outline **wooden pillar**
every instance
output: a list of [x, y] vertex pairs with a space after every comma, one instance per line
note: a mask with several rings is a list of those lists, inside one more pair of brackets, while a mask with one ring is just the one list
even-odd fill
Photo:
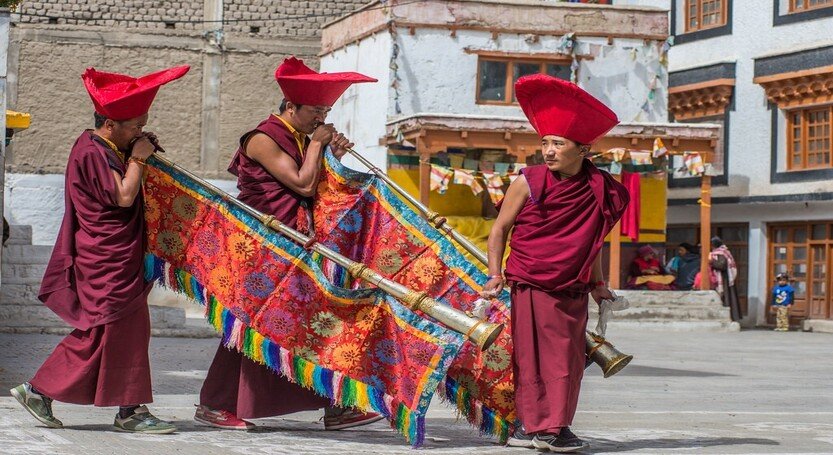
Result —
[[430, 189], [430, 174], [431, 170], [430, 163], [430, 152], [427, 147], [424, 140], [419, 136], [416, 141], [416, 146], [419, 157], [420, 164], [419, 169], [419, 200], [425, 207], [429, 207]]
[[709, 255], [711, 247], [710, 241], [711, 237], [711, 176], [704, 174], [701, 178], [700, 219], [700, 228], [701, 260], [700, 269], [701, 281], [700, 290], [709, 290], [711, 286], [710, 279]]
[[[621, 236], [620, 225], [621, 221], [616, 223], [616, 224], [610, 234], [610, 247], [609, 252], [610, 254], [608, 280], [610, 289], [620, 289], [621, 251]], [[613, 175], [614, 179], [621, 182], [621, 175]]]

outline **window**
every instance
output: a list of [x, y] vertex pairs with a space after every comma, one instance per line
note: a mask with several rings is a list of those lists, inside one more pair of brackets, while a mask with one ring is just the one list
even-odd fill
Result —
[[727, 19], [727, 8], [728, 0], [685, 0], [685, 5], [686, 17], [685, 28], [686, 32], [692, 32], [714, 28], [726, 25]]
[[547, 74], [561, 79], [570, 80], [571, 74], [571, 60], [550, 60], [546, 61], [524, 60], [505, 58], [493, 58], [480, 58], [478, 62], [477, 102], [481, 104], [512, 104], [517, 102], [514, 93], [514, 84], [520, 77], [533, 74]]
[[833, 155], [833, 140], [831, 140], [831, 129], [833, 129], [833, 105], [794, 110], [787, 112], [787, 132], [788, 170], [799, 170], [825, 168], [831, 168], [831, 155]]
[[792, 13], [802, 12], [811, 10], [833, 6], [833, 0], [789, 0], [789, 12]]

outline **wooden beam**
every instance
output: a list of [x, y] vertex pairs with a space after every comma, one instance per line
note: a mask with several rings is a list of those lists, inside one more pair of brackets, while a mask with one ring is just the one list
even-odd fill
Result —
[[422, 138], [418, 138], [416, 142], [416, 146], [420, 161], [419, 172], [419, 199], [421, 203], [427, 207], [429, 206], [430, 192], [430, 174], [431, 170], [430, 163], [430, 152]]
[[[610, 234], [610, 250], [609, 271], [608, 275], [609, 285], [610, 289], [620, 289], [621, 251], [621, 241], [620, 222], [617, 222]], [[614, 179], [621, 182], [621, 175], [613, 175]]]
[[711, 289], [710, 276], [709, 255], [711, 247], [710, 241], [711, 239], [711, 176], [703, 175], [701, 179], [700, 216], [700, 232], [701, 256], [700, 273], [701, 279], [700, 290], [707, 290]]

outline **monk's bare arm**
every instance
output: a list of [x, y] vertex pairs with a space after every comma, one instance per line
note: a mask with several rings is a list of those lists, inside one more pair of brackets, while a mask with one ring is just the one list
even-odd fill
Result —
[[321, 166], [322, 151], [324, 147], [320, 141], [311, 141], [306, 151], [306, 157], [300, 169], [294, 160], [266, 135], [258, 133], [251, 137], [245, 147], [246, 154], [259, 163], [278, 181], [293, 191], [305, 197], [310, 197], [314, 196], [318, 182]]
[[502, 262], [508, 237], [517, 217], [530, 195], [526, 178], [522, 175], [510, 185], [496, 220], [490, 232], [488, 243], [489, 279], [483, 289], [484, 296], [488, 297], [496, 295], [503, 286], [502, 269]]
[[592, 283], [596, 283], [605, 281], [603, 271], [601, 254], [599, 254], [594, 262], [592, 271], [591, 275], [591, 279]]
[[119, 207], [128, 207], [132, 206], [141, 188], [144, 166], [135, 161], [130, 161], [127, 165], [127, 169], [123, 178], [117, 171], [110, 169], [115, 181], [115, 199]]

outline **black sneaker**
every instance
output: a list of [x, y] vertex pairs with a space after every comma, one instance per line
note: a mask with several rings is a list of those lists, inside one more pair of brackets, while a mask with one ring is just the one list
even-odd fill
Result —
[[589, 447], [589, 444], [579, 438], [570, 431], [568, 427], [564, 427], [561, 431], [559, 435], [545, 434], [539, 434], [534, 437], [533, 442], [534, 447], [541, 450], [547, 450], [558, 453], [567, 453], [576, 452], [585, 448]]
[[512, 435], [507, 441], [506, 445], [512, 447], [535, 448], [533, 444], [534, 435], [526, 433], [522, 425], [517, 425], [515, 430]]

